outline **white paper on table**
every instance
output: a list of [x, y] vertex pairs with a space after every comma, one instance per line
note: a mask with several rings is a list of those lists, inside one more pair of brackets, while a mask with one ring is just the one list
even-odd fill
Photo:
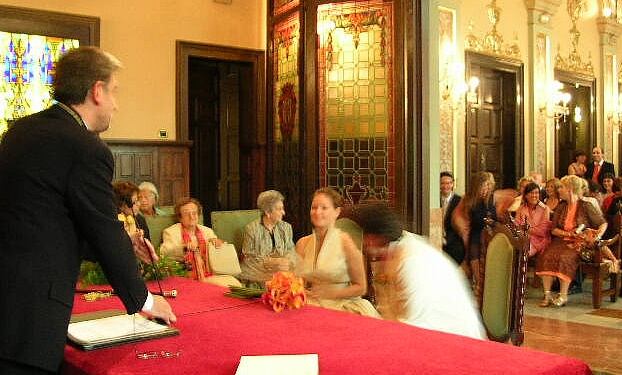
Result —
[[79, 322], [70, 324], [68, 328], [68, 337], [78, 343], [88, 343], [103, 340], [107, 340], [134, 335], [161, 332], [166, 330], [168, 327], [149, 320], [139, 314], [131, 315], [123, 314], [109, 317]]
[[255, 356], [241, 356], [239, 365], [235, 375], [319, 375], [318, 360], [318, 354], [300, 354], [298, 355], [277, 355]]

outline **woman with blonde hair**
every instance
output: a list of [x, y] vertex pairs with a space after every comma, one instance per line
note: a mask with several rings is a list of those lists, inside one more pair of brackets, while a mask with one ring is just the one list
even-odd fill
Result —
[[[575, 275], [579, 262], [578, 245], [593, 246], [603, 235], [607, 227], [607, 223], [599, 212], [591, 203], [581, 199], [583, 186], [582, 179], [574, 174], [561, 178], [560, 196], [562, 201], [554, 213], [553, 218], [552, 240], [550, 244], [543, 252], [538, 255], [536, 265], [536, 274], [542, 278], [544, 290], [544, 297], [539, 306], [544, 307], [551, 305], [559, 307], [563, 306], [567, 303], [569, 286]], [[560, 280], [560, 294], [554, 299], [551, 289], [555, 277]]]
[[547, 181], [545, 186], [546, 194], [547, 192], [547, 197], [544, 203], [550, 209], [551, 213], [553, 213], [561, 201], [559, 197], [559, 191], [561, 187], [561, 181], [557, 178], [552, 178]]

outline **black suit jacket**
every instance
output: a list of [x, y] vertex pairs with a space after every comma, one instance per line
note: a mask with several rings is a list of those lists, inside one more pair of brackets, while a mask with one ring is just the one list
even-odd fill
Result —
[[465, 253], [463, 241], [457, 232], [453, 228], [451, 222], [451, 218], [454, 211], [461, 199], [461, 195], [453, 194], [448, 204], [444, 218], [444, 223], [443, 221], [445, 235], [444, 239], [443, 250], [453, 259], [459, 264], [464, 260]]
[[147, 296], [147, 289], [138, 274], [137, 264], [130, 240], [117, 217], [111, 184], [114, 168], [112, 154], [103, 142], [57, 104], [46, 110], [17, 121], [5, 135], [0, 145], [0, 357], [56, 372], [62, 360], [68, 323], [72, 307], [75, 284], [78, 275], [83, 242], [87, 244], [95, 259], [99, 261], [111, 284], [130, 313], [141, 310]]
[[[603, 178], [606, 173], [611, 173], [615, 178], [615, 175], [616, 177], [614, 164], [606, 161], [604, 161], [601, 167], [598, 177], [598, 181], [601, 186], [602, 186]], [[594, 163], [592, 162], [587, 165], [587, 169], [585, 174], [585, 178], [589, 180], [591, 180], [594, 172]]]

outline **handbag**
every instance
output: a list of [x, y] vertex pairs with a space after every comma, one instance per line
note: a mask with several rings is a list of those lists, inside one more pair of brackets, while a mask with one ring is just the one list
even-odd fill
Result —
[[208, 257], [210, 269], [213, 274], [220, 275], [226, 275], [235, 276], [241, 273], [240, 265], [238, 259], [236, 250], [233, 244], [226, 243], [217, 248], [210, 242], [208, 246]]
[[579, 249], [579, 255], [582, 261], [587, 262], [585, 263], [590, 263], [593, 261], [594, 257], [595, 250], [596, 250], [594, 246], [586, 245], [581, 245]]

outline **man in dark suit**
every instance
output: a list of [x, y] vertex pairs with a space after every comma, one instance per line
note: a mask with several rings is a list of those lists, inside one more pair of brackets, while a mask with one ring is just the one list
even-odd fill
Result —
[[441, 206], [443, 214], [443, 249], [451, 258], [455, 260], [457, 264], [461, 264], [464, 259], [465, 254], [463, 241], [456, 231], [453, 228], [451, 224], [451, 217], [454, 210], [462, 198], [454, 192], [454, 180], [453, 175], [449, 172], [441, 172], [440, 179]]
[[614, 164], [604, 160], [604, 154], [599, 146], [595, 146], [592, 151], [592, 162], [587, 165], [587, 170], [585, 174], [585, 178], [593, 181], [597, 183], [602, 187], [602, 184], [605, 174], [610, 173], [616, 177]]
[[50, 108], [17, 121], [9, 130], [0, 144], [0, 374], [49, 373], [58, 371], [62, 359], [77, 277], [83, 249], [87, 246], [93, 259], [100, 263], [108, 279], [129, 313], [143, 311], [170, 323], [177, 320], [168, 303], [160, 296], [152, 296], [139, 276], [134, 252], [144, 260], [155, 254], [151, 245], [138, 237], [130, 239], [117, 218], [111, 185], [114, 165], [111, 152], [97, 134], [108, 129], [112, 115], [117, 108], [115, 98], [117, 84], [116, 75], [121, 63], [113, 56], [93, 47], [83, 47], [67, 52], [57, 64], [54, 84], [54, 97], [57, 102]]

